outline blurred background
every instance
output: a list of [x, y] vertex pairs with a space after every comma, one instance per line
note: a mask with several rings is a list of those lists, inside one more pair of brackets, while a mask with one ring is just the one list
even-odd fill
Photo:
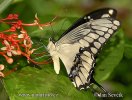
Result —
[[[37, 13], [41, 23], [44, 23], [52, 21], [52, 20], [56, 15], [57, 17], [54, 22], [56, 23], [53, 27], [44, 28], [44, 31], [40, 31], [39, 32], [38, 27], [31, 28], [27, 28], [27, 29], [32, 37], [43, 38], [47, 39], [52, 35], [57, 34], [57, 36], [63, 32], [77, 19], [85, 14], [97, 9], [105, 7], [110, 7], [115, 8], [118, 12], [117, 18], [121, 21], [122, 25], [121, 27], [124, 32], [124, 42], [125, 40], [124, 49], [124, 53], [122, 58], [119, 64], [116, 66], [106, 82], [103, 84], [107, 83], [111, 87], [121, 92], [125, 93], [121, 99], [126, 100], [131, 100], [132, 98], [132, 67], [132, 18], [132, 0], [0, 0], [0, 18], [4, 18], [5, 17], [9, 14], [11, 13], [15, 13], [19, 14], [21, 20], [22, 19], [25, 23], [29, 23], [33, 22], [35, 14]], [[2, 28], [4, 27], [0, 27], [0, 31]]]

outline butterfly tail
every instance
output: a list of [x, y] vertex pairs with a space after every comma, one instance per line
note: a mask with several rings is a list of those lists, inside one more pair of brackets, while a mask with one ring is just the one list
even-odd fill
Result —
[[104, 91], [104, 93], [108, 94], [109, 92], [105, 89], [103, 88], [105, 87], [101, 86], [97, 81], [96, 82], [94, 78], [91, 78], [91, 82], [98, 86], [100, 89]]

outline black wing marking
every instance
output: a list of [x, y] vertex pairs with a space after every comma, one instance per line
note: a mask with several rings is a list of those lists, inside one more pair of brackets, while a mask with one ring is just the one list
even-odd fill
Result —
[[77, 89], [82, 90], [80, 89], [84, 89], [86, 90], [91, 84], [92, 83], [91, 80], [93, 76], [93, 73], [95, 61], [93, 56], [92, 53], [90, 53], [88, 49], [90, 48], [82, 48], [78, 51], [80, 52], [76, 55], [74, 62], [74, 64], [71, 69], [69, 76], [70, 79]]
[[[104, 15], [108, 15], [106, 14], [110, 15], [105, 17], [110, 17], [115, 19], [117, 14], [117, 11], [115, 9], [111, 8], [102, 8], [104, 9], [100, 9], [92, 12], [84, 16], [79, 19], [70, 27], [69, 28], [68, 30], [67, 30], [62, 34], [58, 40], [62, 38], [61, 37], [62, 37], [69, 32], [80, 25], [85, 24], [83, 23], [89, 22], [92, 18], [94, 20], [99, 19]], [[113, 10], [112, 14], [109, 13], [110, 10]]]

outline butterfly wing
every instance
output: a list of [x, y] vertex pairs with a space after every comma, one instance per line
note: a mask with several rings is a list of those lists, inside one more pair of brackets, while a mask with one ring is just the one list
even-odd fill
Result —
[[117, 14], [117, 11], [115, 9], [111, 8], [102, 8], [104, 9], [100, 9], [92, 12], [86, 15], [79, 19], [67, 30], [61, 35], [59, 39], [60, 39], [66, 34], [78, 26], [90, 21], [92, 19], [99, 19], [105, 17], [110, 17], [115, 19]]
[[88, 87], [91, 83], [91, 78], [93, 75], [93, 70], [95, 62], [95, 57], [96, 55], [103, 45], [112, 35], [119, 27], [120, 26], [120, 22], [119, 21], [115, 19], [116, 13], [117, 12], [113, 9], [110, 8], [108, 9], [109, 8], [105, 9], [98, 10], [87, 15], [77, 21], [69, 30], [64, 33], [61, 37], [55, 44], [58, 55], [64, 64], [66, 68], [68, 74], [74, 85], [79, 89], [84, 89]]

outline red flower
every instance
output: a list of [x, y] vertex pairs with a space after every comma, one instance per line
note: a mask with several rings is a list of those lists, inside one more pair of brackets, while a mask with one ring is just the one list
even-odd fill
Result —
[[[35, 64], [47, 64], [46, 60], [45, 62], [36, 62], [30, 58], [31, 54], [37, 49], [32, 48], [32, 45], [33, 43], [28, 33], [24, 28], [24, 26], [39, 26], [40, 29], [42, 29], [42, 27], [51, 25], [51, 23], [40, 24], [40, 20], [38, 19], [37, 15], [35, 15], [35, 19], [33, 23], [29, 24], [26, 24], [22, 22], [23, 21], [19, 19], [17, 14], [10, 14], [5, 18], [0, 20], [0, 23], [5, 23], [11, 26], [10, 27], [10, 28], [1, 32], [0, 33], [0, 41], [2, 45], [0, 45], [1, 46], [0, 49], [0, 55], [2, 55], [6, 60], [8, 64], [12, 64], [14, 60], [13, 57], [14, 56], [16, 56], [21, 55], [26, 57], [28, 61], [29, 61]], [[0, 71], [4, 69], [4, 65], [2, 64], [0, 64]], [[1, 71], [0, 74], [0, 76], [4, 77], [4, 75]]]
[[17, 51], [15, 50], [14, 46], [10, 45], [8, 41], [4, 40], [3, 43], [4, 41], [5, 47], [2, 47], [1, 50], [6, 51], [7, 55], [11, 57], [13, 53], [13, 55], [18, 55]]

